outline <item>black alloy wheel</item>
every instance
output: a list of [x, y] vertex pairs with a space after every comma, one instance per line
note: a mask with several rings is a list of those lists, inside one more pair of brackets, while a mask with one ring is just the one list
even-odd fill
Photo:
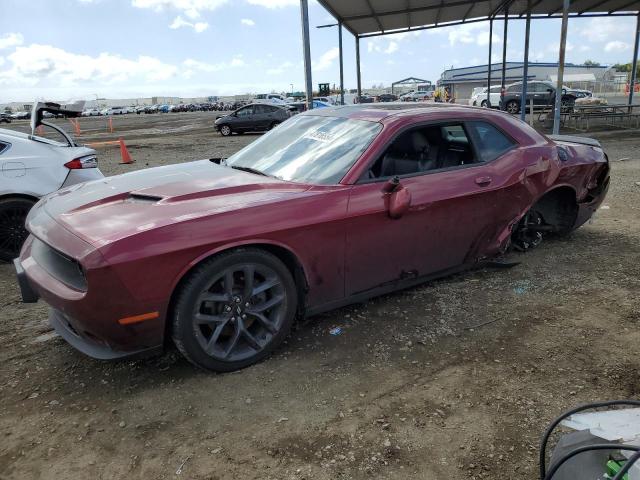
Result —
[[542, 230], [544, 230], [544, 220], [540, 213], [534, 210], [529, 210], [517, 225], [512, 236], [512, 244], [516, 250], [523, 252], [536, 247], [542, 242], [543, 237]]
[[28, 213], [35, 203], [29, 199], [21, 198], [7, 198], [0, 201], [0, 260], [6, 261], [10, 261], [19, 256], [22, 246], [28, 235], [28, 232], [25, 227], [25, 221]]
[[177, 347], [186, 358], [197, 366], [214, 371], [232, 371], [254, 364], [267, 356], [286, 338], [296, 313], [297, 303], [297, 290], [292, 276], [287, 267], [274, 255], [260, 249], [240, 249], [213, 257], [195, 269], [183, 284], [177, 298], [173, 314], [173, 338]]

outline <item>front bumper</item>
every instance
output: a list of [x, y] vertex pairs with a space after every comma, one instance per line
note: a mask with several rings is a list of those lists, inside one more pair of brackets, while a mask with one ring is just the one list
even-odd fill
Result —
[[[39, 256], [33, 254], [34, 237], [30, 236], [25, 243], [20, 258], [13, 261], [24, 302], [34, 302], [41, 299], [51, 307], [50, 323], [67, 342], [86, 355], [104, 360], [151, 355], [162, 351], [164, 338], [164, 318], [167, 302], [140, 298], [139, 291], [130, 289], [121, 279], [120, 273], [113, 266], [96, 264], [96, 260], [85, 262], [92, 267], [88, 271], [88, 288], [84, 291], [71, 287], [55, 276], [60, 272], [51, 271], [50, 265], [38, 263]], [[154, 311], [161, 312], [156, 319], [130, 324], [120, 323], [121, 319]], [[84, 248], [82, 241], [63, 230], [58, 231], [65, 233], [66, 245], [72, 250], [80, 250]], [[57, 231], [54, 224], [47, 232], [52, 233]]]
[[135, 357], [137, 358], [155, 355], [162, 352], [162, 346], [123, 351], [115, 349], [107, 343], [96, 338], [93, 338], [86, 333], [81, 331], [78, 326], [79, 322], [74, 321], [59, 311], [52, 308], [49, 315], [49, 323], [61, 337], [73, 347], [82, 353], [90, 357], [100, 360], [112, 360]]
[[36, 303], [39, 297], [36, 291], [32, 288], [28, 278], [22, 265], [19, 258], [13, 259], [13, 261], [23, 303]]

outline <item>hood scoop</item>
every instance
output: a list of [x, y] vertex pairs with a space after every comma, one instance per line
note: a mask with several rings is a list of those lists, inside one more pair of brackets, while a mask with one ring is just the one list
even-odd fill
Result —
[[164, 199], [164, 197], [156, 195], [147, 194], [139, 193], [130, 193], [125, 200], [126, 202], [145, 203], [156, 203]]

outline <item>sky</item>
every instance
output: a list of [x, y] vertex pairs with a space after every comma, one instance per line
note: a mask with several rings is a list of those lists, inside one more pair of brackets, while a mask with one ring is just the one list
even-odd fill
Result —
[[[299, 0], [0, 0], [0, 103], [41, 99], [70, 100], [101, 98], [130, 98], [155, 96], [199, 96], [298, 91], [304, 88]], [[392, 82], [410, 76], [436, 81], [446, 68], [486, 64], [489, 35], [488, 21], [361, 40], [361, 69], [364, 88]], [[635, 18], [571, 18], [568, 33], [567, 62], [582, 63], [588, 59], [604, 64], [627, 63], [632, 60]], [[319, 83], [339, 84], [337, 28], [314, 28], [335, 21], [319, 4], [311, 0], [309, 8], [314, 88]], [[530, 61], [557, 62], [561, 22], [556, 19], [532, 21]], [[343, 34], [345, 77], [345, 88], [356, 88], [355, 39], [345, 30]], [[511, 21], [509, 25], [507, 59], [522, 61], [524, 38], [524, 21]], [[493, 61], [499, 60], [502, 50], [502, 22], [494, 22]]]

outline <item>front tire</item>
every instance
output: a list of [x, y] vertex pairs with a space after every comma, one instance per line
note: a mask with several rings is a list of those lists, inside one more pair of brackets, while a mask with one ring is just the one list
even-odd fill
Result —
[[17, 197], [0, 200], [0, 260], [6, 261], [10, 261], [19, 256], [22, 246], [28, 235], [25, 225], [25, 221], [28, 213], [35, 203], [31, 200]]
[[228, 125], [222, 125], [219, 130], [222, 136], [230, 136], [232, 133], [231, 127]]
[[481, 107], [486, 108], [487, 106], [487, 100], [483, 100], [481, 103]]
[[276, 256], [259, 249], [240, 249], [218, 255], [198, 266], [183, 283], [179, 290], [173, 311], [172, 328], [173, 341], [180, 352], [192, 363], [204, 369], [221, 372], [235, 371], [261, 361], [283, 342], [291, 328], [297, 309], [297, 289], [290, 271]]

